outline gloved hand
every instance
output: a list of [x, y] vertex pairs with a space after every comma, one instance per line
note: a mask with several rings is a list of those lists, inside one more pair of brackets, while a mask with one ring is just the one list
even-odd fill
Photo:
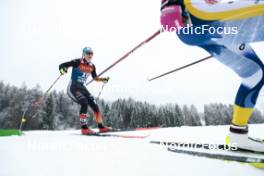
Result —
[[161, 24], [165, 30], [169, 32], [173, 32], [179, 28], [184, 27], [183, 19], [182, 17], [181, 6], [179, 5], [168, 3], [167, 3], [168, 5], [167, 6], [165, 0], [162, 0], [162, 4], [160, 20]]
[[63, 75], [67, 73], [67, 68], [65, 67], [60, 67], [59, 70], [62, 76]]
[[110, 78], [108, 77], [104, 77], [106, 78], [101, 78], [101, 81], [105, 83], [107, 83], [108, 82]]
[[107, 83], [108, 82], [110, 78], [108, 77], [103, 78], [105, 77], [97, 77], [93, 79], [96, 81]]

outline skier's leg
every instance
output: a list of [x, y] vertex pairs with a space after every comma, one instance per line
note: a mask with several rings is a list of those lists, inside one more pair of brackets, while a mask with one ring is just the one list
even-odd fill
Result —
[[92, 110], [94, 114], [95, 118], [95, 119], [98, 124], [103, 122], [101, 113], [98, 105], [95, 101], [94, 97], [90, 94], [90, 91], [89, 93], [87, 89], [85, 92], [85, 96], [87, 100], [88, 105]]
[[87, 117], [88, 105], [88, 101], [85, 96], [81, 93], [81, 89], [76, 86], [72, 85], [72, 83], [70, 83], [67, 89], [67, 92], [70, 98], [81, 106], [80, 111], [80, 122], [81, 130], [82, 134], [86, 134], [86, 135], [95, 133], [93, 132], [95, 131], [90, 130], [87, 125]]
[[104, 132], [111, 131], [112, 129], [111, 127], [107, 127], [104, 125], [103, 124], [103, 120], [102, 113], [100, 111], [98, 104], [96, 103], [94, 98], [87, 89], [83, 90], [82, 92], [85, 96], [88, 102], [88, 104], [92, 110], [94, 114], [97, 125], [98, 123], [98, 127], [100, 131], [100, 132]]
[[264, 83], [264, 78], [263, 74], [264, 72], [264, 68], [263, 64], [252, 48], [248, 45], [244, 45], [228, 47], [216, 45], [208, 45], [206, 46], [201, 46], [217, 58], [220, 62], [224, 64], [230, 68], [235, 72], [242, 78], [242, 82], [238, 91], [237, 94], [233, 110], [233, 114], [232, 123], [230, 130], [231, 141], [238, 142], [239, 147], [249, 149], [251, 150], [264, 151], [264, 145], [258, 144], [248, 140], [247, 134], [248, 132], [247, 124], [251, 116], [258, 97], [258, 95]]
[[260, 91], [263, 86], [264, 82], [264, 66], [261, 60], [260, 59], [251, 47], [247, 44], [243, 44], [238, 47], [230, 47], [229, 49], [240, 56], [248, 58], [252, 63], [247, 64], [244, 69], [244, 71], [240, 71], [242, 79], [242, 83], [239, 88], [236, 98], [232, 123], [235, 125], [240, 126], [246, 126], [250, 117], [253, 112], [253, 109], [257, 101], [258, 96]]
[[239, 46], [234, 46], [227, 48], [225, 46], [213, 45], [201, 46], [213, 55], [222, 63], [230, 68], [235, 72], [242, 78], [242, 82], [238, 91], [235, 102], [234, 110], [234, 114], [232, 122], [236, 125], [241, 126], [247, 125], [249, 118], [252, 113], [257, 100], [258, 95], [264, 83], [264, 79], [263, 75], [264, 71], [264, 66], [263, 64], [252, 48], [248, 45], [243, 44]]

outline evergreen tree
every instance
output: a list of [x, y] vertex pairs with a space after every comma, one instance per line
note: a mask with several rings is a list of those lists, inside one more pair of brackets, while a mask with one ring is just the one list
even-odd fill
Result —
[[[43, 101], [37, 101], [44, 97], [39, 85], [29, 90], [24, 83], [20, 89], [14, 86], [6, 85], [0, 80], [0, 128], [18, 128], [23, 114], [25, 112], [27, 120], [23, 127], [24, 130], [45, 129], [52, 130], [73, 129], [80, 129], [79, 118], [79, 105], [71, 100], [65, 92], [58, 92], [54, 91], [46, 96]], [[115, 128], [122, 128], [151, 127], [157, 126], [170, 127], [186, 125], [190, 126], [207, 125], [229, 125], [231, 122], [233, 107], [230, 105], [226, 105], [219, 103], [213, 103], [204, 106], [204, 112], [199, 113], [194, 105], [189, 106], [185, 105], [182, 109], [178, 104], [169, 104], [161, 106], [157, 106], [144, 102], [136, 101], [131, 98], [127, 99], [119, 99], [113, 102], [105, 102], [103, 99], [98, 102], [104, 118], [104, 123]], [[250, 123], [264, 123], [264, 117], [259, 110], [256, 109], [253, 114]], [[92, 111], [88, 111], [88, 122], [90, 126], [97, 127], [93, 117]]]
[[54, 93], [50, 93], [47, 98], [45, 104], [43, 108], [43, 118], [42, 125], [41, 125], [43, 129], [52, 130], [54, 129], [54, 119], [56, 112], [55, 107], [56, 109], [54, 97]]
[[257, 109], [255, 109], [252, 115], [252, 117], [251, 117], [249, 122], [252, 124], [255, 124], [264, 123], [264, 117], [261, 112]]

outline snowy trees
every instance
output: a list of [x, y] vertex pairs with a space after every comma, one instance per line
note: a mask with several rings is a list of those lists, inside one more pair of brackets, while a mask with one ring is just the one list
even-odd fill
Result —
[[184, 105], [183, 107], [184, 121], [184, 125], [189, 126], [201, 126], [202, 122], [201, 124], [201, 118], [196, 107], [193, 105], [189, 106], [191, 107], [189, 109], [188, 106]]
[[[218, 125], [223, 125], [230, 124], [232, 113], [232, 106], [216, 103], [205, 105], [203, 113], [199, 113], [194, 105], [189, 106], [185, 105], [182, 107], [176, 104], [169, 104], [161, 106], [158, 106], [144, 102], [136, 101], [130, 97], [129, 99], [119, 99], [113, 102], [107, 102], [103, 100], [99, 100], [99, 105], [103, 115], [105, 124], [117, 128], [151, 127], [156, 126], [170, 127], [179, 126]], [[24, 130], [45, 129], [51, 130], [55, 129], [60, 130], [60, 129], [79, 128], [79, 105], [75, 103], [63, 92], [58, 92], [54, 91], [47, 95], [42, 106], [38, 107], [31, 106], [38, 98], [44, 96], [39, 86], [29, 89], [24, 85], [20, 88], [14, 86], [6, 85], [2, 82], [0, 82], [0, 128], [18, 128], [20, 123], [23, 112], [26, 110], [26, 116], [27, 121], [24, 125]], [[264, 123], [264, 118], [259, 110], [255, 110], [254, 114], [250, 120], [250, 123]], [[89, 110], [88, 119], [89, 126], [96, 127], [96, 125], [93, 119], [93, 114]]]
[[42, 116], [42, 123], [41, 125], [42, 129], [54, 130], [54, 120], [57, 116], [56, 115], [56, 107], [55, 102], [54, 93], [50, 93], [47, 98], [46, 101], [46, 102], [43, 107]]
[[78, 113], [79, 115], [78, 105], [68, 98], [68, 95], [63, 92], [58, 92], [60, 93], [55, 93], [56, 99], [55, 104], [56, 102], [56, 115], [54, 123], [55, 123], [55, 128], [58, 129], [65, 129], [74, 128], [78, 126], [79, 124]]
[[258, 109], [256, 109], [253, 113], [253, 114], [249, 121], [251, 123], [264, 123], [264, 117]]
[[[8, 85], [4, 85], [1, 81], [0, 86], [0, 123], [1, 128], [18, 128], [20, 123], [21, 117], [23, 113], [27, 108], [29, 106], [30, 102], [34, 101], [41, 93], [38, 86], [30, 91], [29, 92], [24, 84], [21, 89], [13, 86]], [[32, 125], [33, 127], [35, 125], [32, 120], [31, 126]], [[27, 115], [32, 115], [32, 111]]]
[[204, 116], [205, 124], [208, 125], [223, 125], [230, 124], [231, 122], [232, 112], [233, 110], [231, 105], [227, 105], [229, 106], [219, 103], [211, 103], [213, 104], [205, 105], [204, 108]]

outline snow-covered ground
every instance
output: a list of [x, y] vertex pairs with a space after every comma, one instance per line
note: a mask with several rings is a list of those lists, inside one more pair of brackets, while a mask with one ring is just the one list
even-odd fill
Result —
[[[192, 127], [166, 128], [146, 131], [126, 132], [122, 132], [122, 134], [139, 135], [146, 134], [150, 134], [149, 138], [141, 139], [129, 139], [113, 137], [103, 137], [83, 136], [79, 135], [79, 131], [38, 131], [26, 132], [24, 136], [0, 137], [0, 176], [64, 176], [88, 175], [93, 176], [107, 175], [122, 176], [138, 176], [149, 175], [153, 176], [170, 175], [181, 175], [188, 176], [192, 175], [203, 176], [222, 176], [226, 175], [249, 176], [263, 176], [264, 170], [255, 168], [251, 166], [234, 162], [230, 162], [178, 154], [166, 151], [164, 147], [149, 143], [149, 141], [154, 140], [182, 141], [191, 142], [197, 141], [201, 142], [220, 143], [224, 142], [225, 136], [228, 131], [228, 126], [220, 126], [216, 127]], [[255, 125], [250, 128], [250, 134], [255, 137], [264, 138], [264, 125]]]

